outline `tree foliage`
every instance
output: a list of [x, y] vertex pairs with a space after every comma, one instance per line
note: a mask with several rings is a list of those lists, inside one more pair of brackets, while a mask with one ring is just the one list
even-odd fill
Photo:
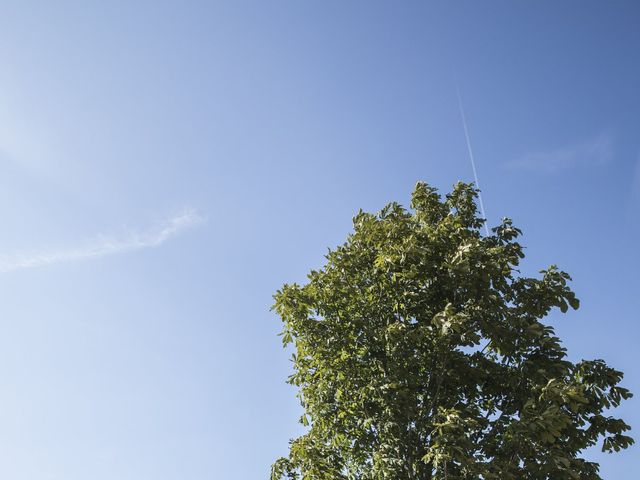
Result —
[[294, 345], [294, 372], [288, 381], [298, 388], [304, 414], [300, 421], [308, 428], [307, 433], [291, 441], [289, 455], [274, 462], [271, 479], [340, 480], [426, 479], [545, 480], [599, 479], [598, 464], [581, 458], [583, 450], [600, 442], [604, 451], [620, 451], [634, 442], [624, 434], [630, 426], [606, 413], [632, 394], [618, 385], [624, 375], [599, 360], [570, 361], [552, 327], [542, 321], [554, 307], [564, 312], [580, 304], [568, 285], [569, 275], [552, 266], [535, 278], [521, 276], [517, 268], [525, 253], [517, 240], [521, 232], [506, 218], [487, 237], [479, 234], [483, 222], [476, 208], [477, 190], [470, 184], [458, 183], [444, 199], [430, 186], [419, 182], [412, 195], [411, 210], [392, 202], [376, 214], [360, 212], [354, 217], [354, 230], [343, 245], [328, 253], [322, 269], [311, 271], [306, 285], [286, 284], [276, 293], [274, 308], [283, 321], [283, 343]]

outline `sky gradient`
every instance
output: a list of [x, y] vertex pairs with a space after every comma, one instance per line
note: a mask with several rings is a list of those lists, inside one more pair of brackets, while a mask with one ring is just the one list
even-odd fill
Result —
[[[457, 180], [473, 180], [456, 94], [459, 85], [490, 226], [509, 215], [523, 231], [527, 257], [522, 270], [529, 275], [554, 263], [572, 274], [581, 310], [551, 318], [573, 359], [601, 358], [627, 373], [623, 385], [640, 395], [638, 340], [640, 199], [640, 6], [634, 1], [501, 2], [274, 1], [2, 2], [0, 13], [0, 307], [0, 477], [15, 480], [180, 480], [266, 478], [272, 460], [286, 453], [288, 440], [301, 431], [295, 390], [284, 383], [291, 366], [278, 338], [279, 321], [270, 310], [273, 294], [284, 282], [303, 281], [309, 269], [321, 266], [326, 249], [343, 242], [359, 207], [373, 212], [393, 200], [406, 204], [416, 180], [423, 180], [447, 192]], [[633, 480], [640, 466], [637, 447], [618, 455], [589, 454], [601, 462], [604, 479]], [[620, 411], [640, 441], [639, 401], [633, 398]]]

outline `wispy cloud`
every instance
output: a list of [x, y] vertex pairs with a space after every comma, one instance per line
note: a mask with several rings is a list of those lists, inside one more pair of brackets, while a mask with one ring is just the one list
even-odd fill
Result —
[[87, 244], [68, 249], [54, 250], [43, 250], [38, 252], [22, 253], [6, 256], [0, 256], [0, 273], [4, 273], [22, 269], [33, 268], [106, 256], [141, 249], [157, 247], [186, 230], [203, 222], [203, 218], [193, 210], [185, 210], [179, 214], [169, 218], [158, 227], [144, 231], [128, 231], [119, 235], [100, 235], [93, 241]]
[[555, 173], [564, 170], [580, 167], [592, 167], [605, 165], [612, 160], [614, 152], [613, 141], [610, 135], [606, 134], [602, 134], [597, 137], [588, 141], [570, 145], [548, 151], [533, 152], [525, 155], [509, 163], [508, 166], [519, 169], [548, 173]]

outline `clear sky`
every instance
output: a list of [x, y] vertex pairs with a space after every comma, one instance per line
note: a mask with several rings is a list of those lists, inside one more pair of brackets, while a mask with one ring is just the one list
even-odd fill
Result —
[[[291, 365], [277, 335], [280, 321], [269, 310], [274, 292], [284, 282], [303, 281], [308, 270], [321, 265], [325, 251], [345, 239], [356, 209], [376, 210], [392, 199], [407, 204], [414, 183], [421, 178], [446, 192], [455, 181], [473, 179], [456, 99], [455, 77], [460, 86], [490, 225], [509, 215], [524, 230], [528, 256], [524, 269], [529, 274], [554, 263], [571, 273], [583, 308], [554, 321], [573, 358], [603, 358], [626, 373], [625, 385], [640, 395], [639, 350], [640, 119], [640, 6], [634, 1], [493, 2], [357, 1], [36, 1], [3, 1], [0, 10], [0, 477], [13, 480], [240, 480], [266, 478], [272, 460], [286, 453], [288, 439], [300, 431], [295, 390], [284, 383]], [[635, 480], [640, 464], [637, 447], [617, 456], [592, 455], [601, 461], [604, 478]], [[640, 432], [639, 400], [631, 400], [619, 412]]]

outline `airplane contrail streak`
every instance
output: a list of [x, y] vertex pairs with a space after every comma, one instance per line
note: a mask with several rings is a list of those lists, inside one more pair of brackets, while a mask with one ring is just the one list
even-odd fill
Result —
[[[478, 178], [476, 166], [468, 130], [466, 118], [459, 87], [456, 81], [456, 89], [458, 104], [463, 126], [467, 148], [473, 172], [475, 185], [480, 191], [480, 184]], [[489, 231], [486, 219], [486, 216], [481, 192], [479, 192], [479, 202], [482, 216], [485, 219], [484, 224], [486, 235], [489, 236]]]

